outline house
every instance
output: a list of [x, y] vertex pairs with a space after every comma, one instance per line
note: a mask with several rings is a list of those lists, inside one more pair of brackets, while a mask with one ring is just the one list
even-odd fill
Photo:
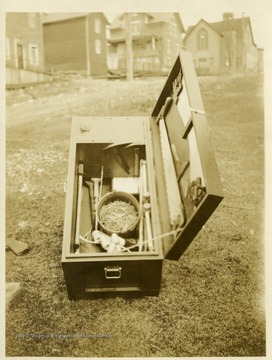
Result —
[[199, 75], [220, 74], [242, 72], [254, 72], [258, 70], [258, 54], [257, 47], [254, 41], [251, 25], [249, 17], [234, 18], [232, 13], [223, 13], [223, 20], [219, 22], [209, 23], [202, 19], [194, 26], [189, 27], [185, 37], [184, 42], [186, 49], [193, 54], [196, 70]]
[[50, 80], [49, 76], [44, 73], [44, 61], [43, 40], [41, 14], [36, 12], [26, 13], [6, 12], [6, 81], [7, 87], [14, 85], [26, 84]]
[[51, 72], [58, 71], [75, 71], [85, 73], [88, 75], [98, 76], [107, 74], [107, 50], [106, 27], [109, 23], [103, 13], [49, 13], [44, 16], [43, 21], [44, 46], [45, 56], [45, 61], [46, 69]]
[[[185, 32], [181, 19], [178, 13], [130, 13], [130, 29], [132, 48], [133, 70], [136, 72], [168, 72], [176, 58], [177, 53], [182, 46], [182, 36]], [[126, 14], [121, 14], [115, 18], [109, 28], [110, 34], [108, 53], [108, 65], [110, 70], [126, 71], [126, 66], [127, 53], [126, 44], [127, 30], [126, 21]]]

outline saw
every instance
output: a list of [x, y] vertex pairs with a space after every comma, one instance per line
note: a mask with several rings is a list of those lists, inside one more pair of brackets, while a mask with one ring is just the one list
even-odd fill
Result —
[[177, 180], [176, 172], [171, 149], [168, 137], [167, 129], [165, 123], [165, 118], [171, 106], [172, 102], [172, 98], [168, 97], [165, 102], [161, 110], [157, 121], [159, 125], [160, 133], [161, 147], [163, 164], [165, 181], [169, 213], [170, 219], [170, 223], [173, 228], [183, 225], [185, 220], [183, 204], [182, 203], [179, 188]]

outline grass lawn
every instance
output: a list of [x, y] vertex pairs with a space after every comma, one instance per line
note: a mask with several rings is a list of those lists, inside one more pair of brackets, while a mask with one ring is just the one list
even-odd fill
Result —
[[264, 136], [263, 79], [261, 75], [245, 77], [200, 78], [200, 84], [205, 108], [208, 115], [208, 123], [223, 185], [225, 198], [199, 234], [179, 261], [164, 261], [161, 291], [159, 297], [132, 298], [126, 299], [119, 297], [72, 302], [68, 300], [60, 259], [61, 254], [65, 196], [63, 188], [67, 173], [71, 115], [149, 115], [166, 79], [162, 78], [136, 80], [130, 83], [123, 81], [90, 80], [75, 76], [56, 80], [53, 84], [44, 84], [36, 87], [7, 92], [6, 151], [6, 238], [24, 241], [29, 245], [31, 251], [18, 257], [10, 251], [6, 251], [6, 282], [20, 282], [23, 290], [19, 296], [6, 311], [6, 356], [59, 357], [115, 357], [266, 356], [264, 297], [264, 242], [263, 237], [264, 205]]

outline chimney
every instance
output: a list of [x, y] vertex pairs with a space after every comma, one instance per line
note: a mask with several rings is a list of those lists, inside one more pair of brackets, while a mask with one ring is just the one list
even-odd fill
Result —
[[227, 13], [223, 13], [223, 20], [230, 20], [234, 18], [234, 13], [230, 12], [225, 12]]

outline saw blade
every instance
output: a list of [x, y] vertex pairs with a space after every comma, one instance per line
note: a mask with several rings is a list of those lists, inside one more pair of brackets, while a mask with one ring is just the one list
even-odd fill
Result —
[[174, 227], [184, 224], [184, 210], [183, 205], [181, 201], [181, 197], [177, 180], [176, 172], [168, 137], [167, 131], [165, 123], [164, 117], [162, 116], [159, 121], [161, 148], [166, 189], [168, 205], [169, 212], [170, 218], [170, 224]]

